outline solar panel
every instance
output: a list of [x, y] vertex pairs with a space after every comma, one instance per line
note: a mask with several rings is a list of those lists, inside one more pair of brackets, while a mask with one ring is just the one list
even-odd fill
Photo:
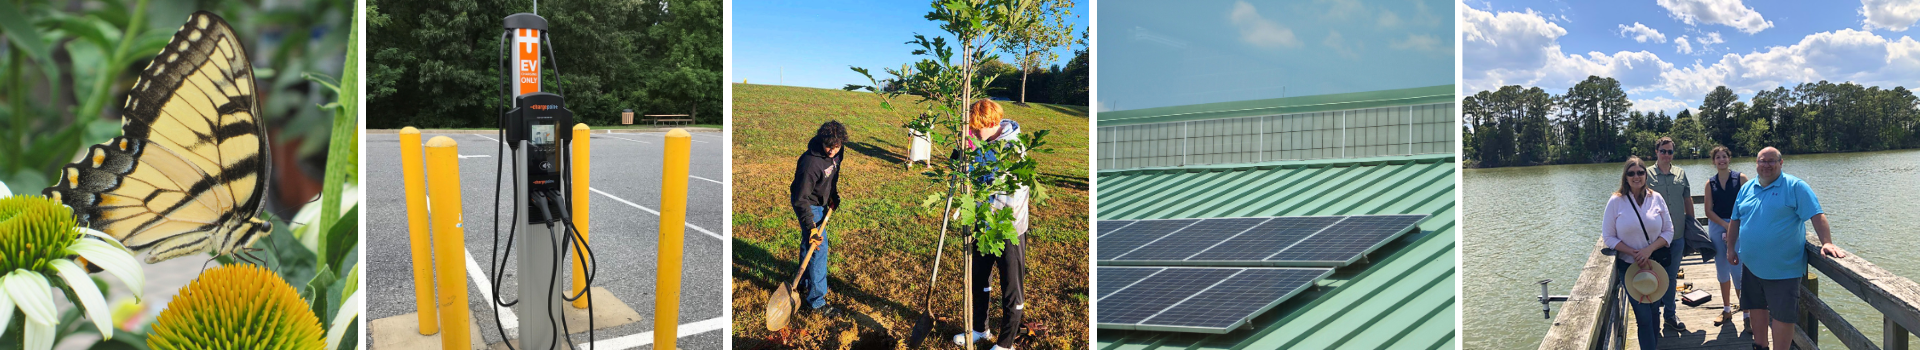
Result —
[[1097, 283], [1098, 293], [1098, 298], [1103, 298], [1115, 292], [1123, 289], [1136, 283], [1165, 269], [1161, 267], [1103, 267], [1098, 269]]
[[[1249, 319], [1312, 287], [1316, 281], [1331, 273], [1332, 269], [1324, 268], [1218, 268], [1184, 267], [1151, 268], [1129, 267], [1099, 267], [1103, 296], [1098, 299], [1100, 311], [1097, 322], [1100, 328], [1212, 333], [1226, 333], [1244, 324]], [[1147, 271], [1151, 275], [1112, 292], [1106, 291], [1105, 275], [1131, 276]]]
[[1105, 220], [1103, 221], [1098, 221], [1098, 228], [1097, 237], [1103, 237], [1107, 234], [1130, 225], [1137, 221], [1129, 220]]
[[1344, 218], [1339, 216], [1322, 216], [1320, 217], [1285, 217], [1275, 218], [1245, 233], [1224, 242], [1213, 248], [1190, 257], [1186, 260], [1201, 261], [1260, 260], [1274, 253], [1286, 248]]
[[1378, 216], [1352, 216], [1333, 225], [1312, 237], [1264, 259], [1268, 261], [1280, 261], [1311, 264], [1316, 263], [1337, 264], [1341, 266], [1350, 264], [1359, 258], [1407, 232], [1428, 215], [1380, 215]]
[[1100, 238], [1098, 259], [1102, 265], [1165, 266], [1315, 266], [1338, 267], [1348, 265], [1412, 229], [1429, 215], [1387, 215], [1195, 219], [1134, 221]]
[[1130, 224], [1099, 237], [1099, 246], [1097, 254], [1097, 258], [1101, 260], [1108, 260], [1125, 254], [1136, 248], [1157, 240], [1166, 235], [1201, 220], [1195, 219], [1181, 219], [1179, 220], [1144, 220]]
[[1170, 234], [1159, 240], [1120, 256], [1115, 259], [1136, 260], [1182, 260], [1242, 233], [1273, 218], [1233, 218], [1231, 219], [1211, 219], [1200, 221]]

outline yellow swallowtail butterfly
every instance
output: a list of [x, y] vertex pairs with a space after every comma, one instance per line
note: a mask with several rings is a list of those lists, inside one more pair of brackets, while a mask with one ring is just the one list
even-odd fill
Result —
[[266, 191], [270, 160], [250, 60], [231, 27], [217, 15], [203, 11], [193, 13], [157, 56], [141, 71], [124, 104], [122, 136], [89, 148], [86, 157], [62, 168], [58, 183], [42, 193], [73, 208], [81, 224], [119, 239], [129, 249], [149, 252], [148, 263], [209, 252], [224, 256], [242, 252], [271, 231], [272, 224], [258, 218]]

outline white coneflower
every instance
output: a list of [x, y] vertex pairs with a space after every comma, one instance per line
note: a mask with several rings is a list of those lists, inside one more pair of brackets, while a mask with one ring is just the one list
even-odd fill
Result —
[[71, 209], [52, 199], [35, 195], [13, 196], [4, 184], [0, 184], [0, 276], [0, 329], [7, 328], [16, 307], [24, 314], [24, 349], [51, 349], [59, 319], [53, 297], [55, 284], [77, 299], [70, 302], [83, 308], [86, 317], [94, 323], [104, 338], [111, 339], [114, 329], [109, 307], [100, 290], [76, 258], [80, 258], [121, 279], [138, 298], [144, 282], [143, 272], [131, 253], [115, 239], [101, 232], [78, 226]]

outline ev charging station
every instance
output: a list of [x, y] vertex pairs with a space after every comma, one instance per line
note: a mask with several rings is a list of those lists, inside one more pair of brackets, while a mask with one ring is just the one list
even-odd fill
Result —
[[[512, 109], [500, 116], [502, 141], [510, 148], [513, 194], [508, 251], [517, 242], [520, 246], [517, 262], [518, 302], [493, 301], [497, 307], [510, 306], [524, 321], [518, 328], [521, 349], [551, 349], [564, 346], [567, 334], [561, 301], [587, 297], [585, 292], [570, 296], [563, 292], [560, 277], [568, 249], [583, 240], [570, 216], [571, 168], [572, 116], [562, 95], [542, 91], [541, 80], [543, 56], [552, 56], [547, 43], [547, 21], [532, 13], [517, 13], [504, 18], [505, 36], [511, 35], [511, 79], [502, 90], [511, 90]], [[593, 266], [590, 248], [574, 254], [588, 266]], [[494, 265], [496, 277], [504, 270], [504, 264]], [[514, 230], [521, 233], [518, 239], [512, 238]], [[591, 284], [592, 274], [585, 279]]]

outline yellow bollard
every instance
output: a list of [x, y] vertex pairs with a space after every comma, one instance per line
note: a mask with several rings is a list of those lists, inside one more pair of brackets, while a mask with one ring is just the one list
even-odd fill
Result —
[[681, 280], [683, 244], [685, 224], [690, 152], [690, 134], [683, 129], [672, 129], [666, 136], [662, 183], [659, 229], [659, 257], [656, 295], [654, 337], [655, 349], [676, 350], [678, 311]]
[[432, 233], [428, 225], [428, 209], [426, 205], [426, 185], [423, 173], [423, 164], [420, 132], [412, 127], [404, 127], [399, 134], [401, 153], [401, 161], [404, 183], [414, 280], [420, 335], [431, 335], [439, 332], [437, 305], [435, 300], [431, 238]]
[[464, 260], [464, 239], [457, 146], [457, 142], [445, 136], [436, 136], [427, 142], [425, 153], [428, 171], [429, 199], [433, 208], [431, 216], [435, 240], [442, 243], [436, 247], [435, 259], [444, 263], [438, 264], [438, 289], [442, 294], [439, 307], [439, 319], [444, 327], [441, 337], [443, 349], [466, 349], [470, 347], [468, 299], [465, 265], [457, 262]]
[[[575, 254], [585, 254], [588, 241], [589, 226], [589, 186], [591, 163], [590, 129], [584, 122], [573, 127], [572, 160], [572, 220], [580, 236], [574, 247]], [[578, 295], [587, 287], [585, 279], [586, 269], [581, 260], [577, 257], [572, 259], [573, 271], [573, 294]], [[588, 298], [582, 297], [572, 301], [572, 306], [577, 309], [585, 309], [589, 307]]]

